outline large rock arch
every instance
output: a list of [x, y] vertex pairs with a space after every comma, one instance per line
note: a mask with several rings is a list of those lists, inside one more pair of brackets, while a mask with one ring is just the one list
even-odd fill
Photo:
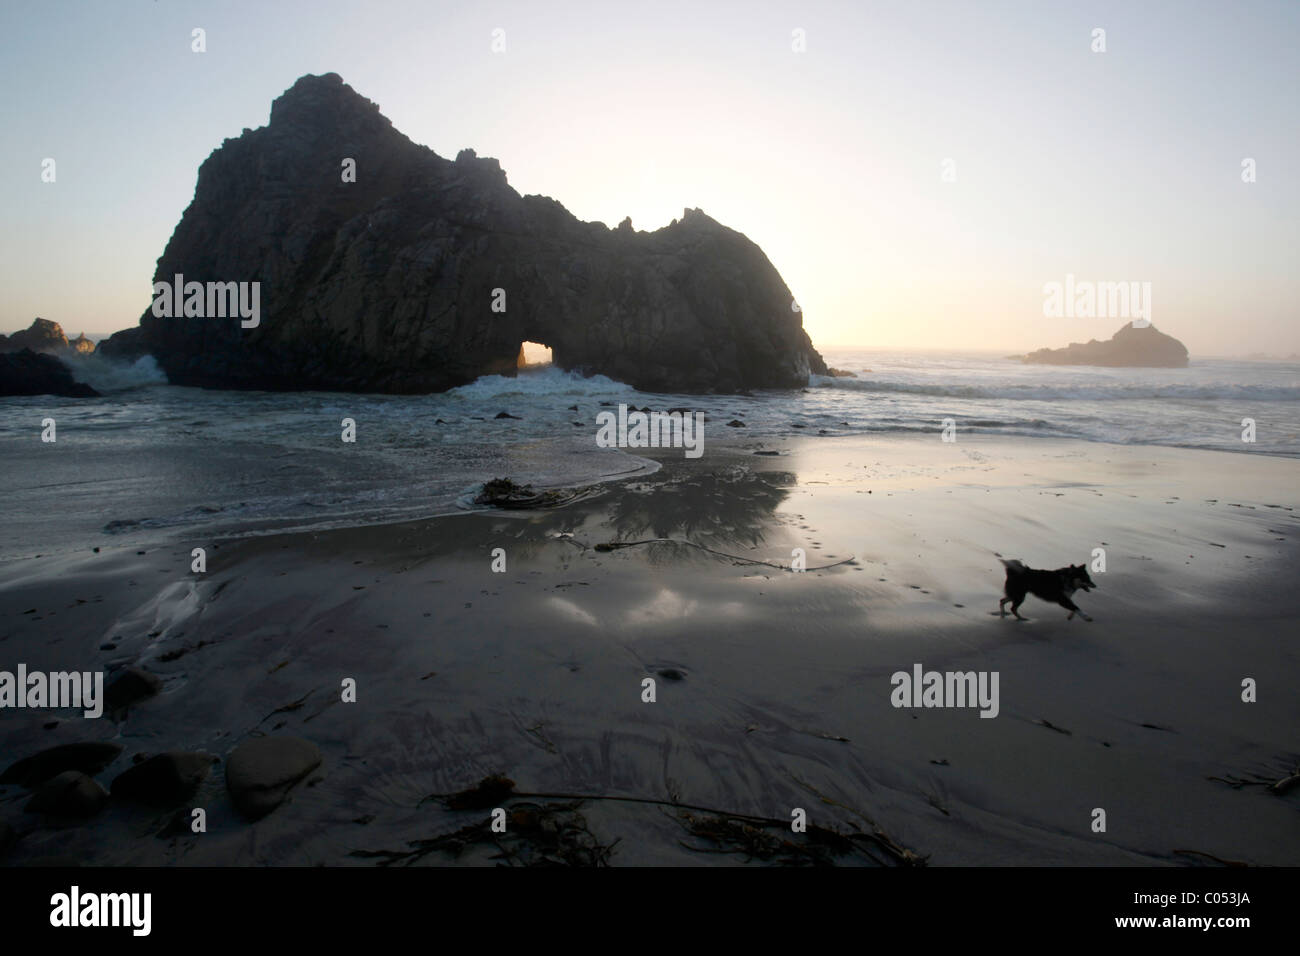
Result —
[[[335, 74], [303, 77], [273, 104], [269, 125], [225, 141], [201, 166], [195, 195], [158, 262], [155, 280], [260, 282], [261, 319], [256, 328], [242, 328], [237, 318], [163, 318], [146, 311], [138, 328], [119, 333], [105, 345], [109, 354], [153, 353], [174, 384], [240, 388], [415, 392], [443, 390], [492, 372], [510, 374], [523, 340], [546, 342], [558, 367], [601, 373], [647, 390], [701, 392], [801, 386], [826, 367], [804, 332], [789, 289], [758, 246], [696, 209], [651, 234], [579, 221], [551, 198], [518, 195], [497, 162], [464, 150], [451, 162], [412, 142]], [[343, 160], [355, 160], [355, 182], [343, 182]], [[493, 310], [499, 289], [504, 291], [504, 311]]]

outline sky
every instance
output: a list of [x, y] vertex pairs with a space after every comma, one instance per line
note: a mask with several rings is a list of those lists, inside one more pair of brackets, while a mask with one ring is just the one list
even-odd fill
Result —
[[[0, 210], [0, 332], [26, 328], [37, 315], [59, 322], [70, 335], [132, 327], [150, 304], [153, 267], [193, 194], [198, 166], [224, 139], [267, 123], [271, 102], [303, 74], [337, 72], [410, 138], [451, 159], [464, 146], [499, 160], [515, 190], [552, 196], [579, 218], [652, 231], [695, 206], [759, 244], [790, 287], [815, 346], [1025, 350], [1111, 336], [1125, 318], [1044, 315], [1047, 282], [1150, 282], [1150, 321], [1202, 356], [1300, 352], [1300, 2], [937, 2], [535, 2], [148, 0], [6, 0], [0, 7]], [[195, 27], [205, 30], [206, 52], [191, 50]], [[49, 158], [55, 159], [55, 182], [41, 180]], [[1254, 182], [1243, 182], [1244, 160], [1254, 160]]]

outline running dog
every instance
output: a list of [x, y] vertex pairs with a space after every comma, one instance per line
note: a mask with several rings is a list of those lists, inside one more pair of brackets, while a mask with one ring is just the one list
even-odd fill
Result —
[[1084, 565], [1067, 567], [1055, 570], [1038, 570], [1029, 568], [1020, 561], [1000, 559], [1006, 568], [1005, 595], [999, 602], [1001, 616], [1006, 617], [1005, 605], [1010, 602], [1012, 614], [1019, 620], [1024, 620], [1017, 611], [1029, 593], [1043, 600], [1056, 603], [1070, 611], [1067, 620], [1072, 619], [1077, 612], [1085, 621], [1092, 622], [1092, 618], [1078, 608], [1069, 597], [1077, 590], [1089, 591], [1096, 586], [1089, 576]]

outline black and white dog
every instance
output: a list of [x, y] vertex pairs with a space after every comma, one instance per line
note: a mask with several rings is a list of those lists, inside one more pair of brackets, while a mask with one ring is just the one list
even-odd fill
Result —
[[1005, 595], [999, 602], [1001, 616], [1006, 617], [1005, 605], [1010, 601], [1012, 614], [1019, 620], [1024, 620], [1017, 611], [1028, 593], [1044, 600], [1056, 603], [1070, 611], [1067, 621], [1077, 613], [1090, 623], [1093, 619], [1083, 612], [1071, 601], [1070, 596], [1077, 590], [1089, 591], [1096, 586], [1089, 576], [1085, 566], [1072, 566], [1051, 571], [1031, 569], [1018, 560], [1001, 560], [1006, 568]]

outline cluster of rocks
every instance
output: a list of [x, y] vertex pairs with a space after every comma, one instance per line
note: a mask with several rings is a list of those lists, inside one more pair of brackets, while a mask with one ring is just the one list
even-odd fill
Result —
[[248, 329], [236, 318], [142, 316], [138, 327], [118, 333], [100, 347], [107, 354], [128, 358], [151, 353], [174, 384], [224, 388], [419, 393], [457, 387], [485, 374], [515, 375], [523, 341], [545, 344], [556, 367], [606, 375], [646, 391], [698, 392], [800, 387], [827, 368], [807, 336], [790, 291], [758, 245], [695, 208], [654, 233], [579, 221], [553, 199], [514, 191], [497, 161], [463, 149], [453, 162], [412, 141], [336, 74], [304, 76], [272, 104], [269, 125], [227, 140], [202, 163], [193, 199], [158, 261], [155, 282], [259, 282], [260, 322]]
[[[33, 791], [24, 811], [64, 820], [83, 820], [97, 815], [113, 800], [136, 803], [156, 810], [177, 809], [196, 794], [220, 758], [206, 752], [170, 751], [151, 755], [136, 754], [130, 766], [115, 775], [107, 789], [94, 777], [118, 759], [123, 749], [119, 744], [108, 742], [82, 742], [52, 747], [16, 762], [0, 776], [0, 785], [16, 785]], [[231, 752], [225, 763], [225, 786], [232, 804], [250, 822], [263, 818], [284, 802], [290, 790], [323, 762], [316, 745], [293, 736], [248, 737]], [[0, 820], [0, 854], [13, 846], [17, 839], [17, 827]]]
[[0, 352], [14, 352], [26, 349], [39, 353], [63, 354], [69, 351], [81, 354], [90, 354], [96, 350], [96, 344], [82, 333], [75, 339], [69, 340], [64, 331], [58, 323], [37, 317], [29, 328], [13, 333], [10, 337], [0, 333]]
[[[106, 788], [96, 777], [117, 761], [124, 749], [120, 744], [106, 741], [86, 741], [53, 746], [16, 761], [0, 774], [0, 786], [17, 786], [32, 791], [24, 811], [57, 820], [84, 820], [99, 814], [111, 801], [141, 805], [154, 810], [176, 810], [195, 796], [221, 758], [202, 751], [170, 751], [154, 754], [136, 753], [128, 767], [115, 774]], [[283, 803], [292, 788], [320, 765], [323, 758], [314, 744], [292, 735], [250, 736], [237, 745], [225, 759], [225, 789], [234, 808], [250, 822], [263, 818]], [[155, 675], [130, 667], [106, 689], [106, 708], [116, 716], [157, 693], [162, 683]], [[16, 845], [20, 828], [10, 821], [0, 821], [0, 856]], [[189, 819], [184, 813], [175, 814], [157, 835], [168, 836], [188, 831]]]
[[96, 351], [95, 343], [83, 334], [70, 341], [59, 324], [37, 317], [29, 328], [7, 336], [0, 334], [0, 396], [16, 396], [49, 394], [67, 397], [96, 397], [99, 393], [89, 386], [75, 381], [70, 370], [61, 358], [70, 354], [89, 355]]

